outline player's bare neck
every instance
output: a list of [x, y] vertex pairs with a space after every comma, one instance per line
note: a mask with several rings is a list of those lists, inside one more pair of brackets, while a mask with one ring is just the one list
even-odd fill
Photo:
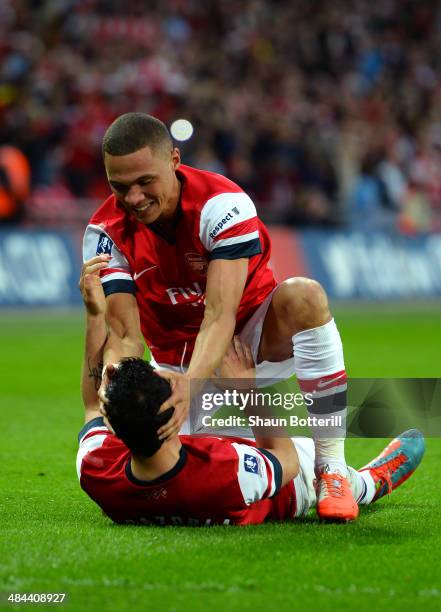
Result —
[[172, 220], [163, 220], [160, 218], [150, 225], [150, 229], [163, 238], [168, 242], [173, 243], [176, 241], [176, 233], [178, 221]]
[[180, 216], [179, 212], [176, 207], [172, 214], [168, 215], [161, 215], [152, 225], [161, 230], [167, 232], [175, 232], [177, 224], [178, 224]]
[[132, 456], [131, 463], [132, 474], [139, 480], [144, 481], [151, 481], [159, 478], [174, 468], [179, 461], [180, 455], [181, 444], [177, 436], [168, 442], [164, 443], [155, 455], [149, 458], [135, 457]]
[[179, 221], [182, 212], [181, 205], [181, 183], [176, 176], [175, 185], [173, 194], [168, 202], [166, 207], [158, 219], [158, 223], [164, 227], [175, 228]]
[[169, 203], [167, 207], [158, 218], [155, 222], [150, 225], [150, 228], [156, 233], [161, 236], [166, 240], [170, 242], [175, 242], [177, 227], [182, 216], [182, 211], [180, 197], [181, 189], [181, 185], [179, 181], [177, 181], [179, 188], [177, 194]]

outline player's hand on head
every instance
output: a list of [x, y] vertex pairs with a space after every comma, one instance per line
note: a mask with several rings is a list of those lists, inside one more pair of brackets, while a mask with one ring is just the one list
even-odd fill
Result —
[[158, 437], [162, 440], [167, 440], [178, 434], [189, 412], [191, 399], [190, 394], [190, 377], [186, 374], [182, 374], [158, 369], [157, 374], [169, 381], [172, 391], [171, 396], [160, 407], [161, 412], [171, 407], [175, 408], [174, 413], [170, 420], [158, 430]]
[[110, 256], [105, 254], [94, 256], [83, 264], [79, 281], [79, 286], [85, 306], [89, 314], [94, 316], [104, 314], [106, 307], [105, 297], [100, 278], [100, 271], [108, 267]]

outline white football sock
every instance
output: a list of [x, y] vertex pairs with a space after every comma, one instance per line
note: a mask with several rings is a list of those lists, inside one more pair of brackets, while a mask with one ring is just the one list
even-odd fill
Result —
[[360, 472], [348, 465], [348, 478], [350, 483], [354, 498], [359, 505], [367, 505], [371, 503], [376, 491], [374, 480], [370, 474], [369, 470], [364, 470]]
[[[307, 406], [310, 416], [329, 419], [330, 425], [325, 426], [312, 427], [312, 431], [316, 450], [315, 460], [316, 472], [325, 470], [338, 471], [346, 476], [347, 470], [344, 452], [344, 441], [346, 434], [346, 376], [341, 339], [334, 319], [324, 325], [299, 332], [293, 336], [294, 361], [296, 374], [303, 394], [310, 394], [313, 399], [313, 405]], [[340, 417], [333, 421], [330, 417]]]
[[[315, 438], [315, 443], [316, 455], [315, 460], [316, 472], [319, 473], [324, 470], [331, 472], [337, 472], [346, 477], [347, 475], [347, 466], [344, 451], [345, 438]], [[313, 432], [316, 428], [312, 428]]]

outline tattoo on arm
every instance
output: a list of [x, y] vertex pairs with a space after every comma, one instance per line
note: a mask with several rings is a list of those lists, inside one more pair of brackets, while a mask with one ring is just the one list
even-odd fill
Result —
[[103, 362], [98, 363], [96, 367], [92, 367], [90, 363], [90, 360], [88, 358], [88, 367], [89, 371], [88, 376], [89, 378], [93, 378], [95, 390], [98, 391], [100, 387], [102, 380], [102, 376]]

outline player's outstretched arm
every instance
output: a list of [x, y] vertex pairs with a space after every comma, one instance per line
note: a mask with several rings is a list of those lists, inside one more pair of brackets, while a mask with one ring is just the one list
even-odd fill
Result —
[[206, 291], [206, 303], [203, 322], [196, 340], [195, 347], [189, 367], [188, 373], [192, 378], [205, 380], [210, 377], [219, 366], [231, 342], [236, 324], [237, 311], [243, 294], [248, 272], [248, 257], [234, 260], [227, 260], [217, 259], [211, 262], [208, 267]]
[[108, 255], [99, 255], [85, 262], [82, 267], [79, 286], [84, 302], [86, 314], [85, 343], [81, 380], [81, 389], [85, 412], [85, 423], [100, 415], [98, 393], [101, 382], [101, 374], [103, 366], [103, 351], [107, 336], [107, 330], [105, 320], [106, 301], [99, 276], [99, 271], [107, 266]]
[[[281, 428], [274, 429], [269, 433], [263, 433], [261, 428], [257, 427], [252, 429], [254, 434], [257, 447], [268, 451], [279, 460], [282, 470], [282, 481], [281, 486], [285, 485], [297, 475], [299, 470], [299, 462], [297, 452], [294, 444], [286, 431]], [[222, 361], [219, 378], [224, 379], [230, 379], [234, 382], [233, 386], [242, 386], [240, 381], [246, 381], [250, 388], [255, 380], [255, 365], [250, 347], [241, 343], [240, 339], [235, 335]], [[261, 417], [273, 416], [269, 414], [264, 414], [265, 407], [258, 411]], [[248, 412], [245, 407], [245, 416], [251, 416]]]
[[115, 293], [107, 297], [106, 302], [106, 320], [108, 327], [109, 335], [104, 352], [104, 364], [119, 362], [123, 357], [142, 357], [144, 353], [145, 348], [141, 333], [139, 312], [136, 299], [131, 293]]
[[207, 275], [206, 294], [206, 303], [203, 321], [196, 339], [195, 346], [188, 370], [187, 375], [165, 372], [159, 374], [168, 379], [172, 386], [172, 396], [160, 407], [164, 410], [172, 406], [176, 409], [174, 415], [167, 424], [157, 431], [161, 439], [168, 439], [177, 434], [188, 413], [190, 406], [190, 380], [192, 381], [191, 390], [192, 395], [198, 392], [207, 378], [211, 377], [220, 364], [233, 336], [236, 323], [236, 313], [243, 294], [248, 272], [248, 257], [234, 260], [224, 260], [218, 259], [210, 262]]

